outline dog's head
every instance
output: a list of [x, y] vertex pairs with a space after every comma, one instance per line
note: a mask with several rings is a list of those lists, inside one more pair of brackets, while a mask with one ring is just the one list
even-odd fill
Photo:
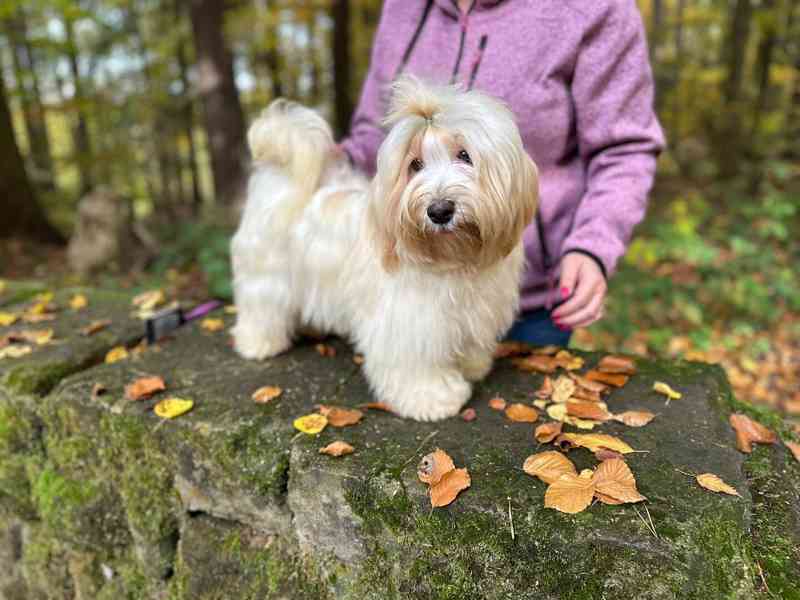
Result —
[[390, 111], [385, 123], [391, 128], [378, 153], [377, 172], [372, 189], [371, 214], [382, 245], [384, 267], [392, 269], [405, 262], [435, 270], [483, 268], [507, 256], [519, 242], [524, 228], [533, 220], [538, 198], [537, 169], [525, 151], [512, 114], [500, 101], [477, 91], [462, 91], [452, 86], [429, 86], [412, 77], [403, 77], [394, 84]]

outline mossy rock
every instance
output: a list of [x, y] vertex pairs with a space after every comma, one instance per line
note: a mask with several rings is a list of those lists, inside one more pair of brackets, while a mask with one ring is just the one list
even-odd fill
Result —
[[[24, 405], [32, 409], [4, 417], [7, 460], [21, 461], [28, 487], [19, 486], [20, 502], [7, 504], [0, 529], [22, 549], [0, 553], [0, 598], [14, 598], [13, 590], [36, 590], [28, 597], [165, 598], [378, 598], [570, 598], [800, 598], [800, 515], [798, 466], [781, 445], [758, 447], [750, 457], [737, 452], [727, 418], [731, 410], [751, 410], [735, 403], [721, 369], [702, 364], [640, 361], [638, 374], [607, 400], [610, 410], [647, 409], [659, 416], [639, 430], [610, 422], [599, 430], [619, 436], [640, 452], [626, 458], [648, 503], [622, 506], [595, 505], [575, 516], [543, 508], [544, 484], [522, 472], [524, 458], [543, 449], [534, 441], [530, 424], [513, 423], [486, 405], [497, 394], [511, 401], [530, 402], [542, 377], [520, 372], [503, 360], [476, 390], [471, 403], [478, 418], [468, 423], [456, 418], [433, 424], [409, 421], [371, 410], [359, 425], [310, 436], [294, 431], [291, 421], [323, 404], [354, 406], [373, 400], [348, 346], [335, 341], [336, 357], [321, 357], [307, 341], [281, 356], [259, 363], [237, 358], [224, 331], [208, 332], [195, 322], [170, 339], [115, 364], [87, 362], [52, 388], [8, 388], [0, 407]], [[415, 471], [420, 457], [440, 446], [472, 475], [472, 486], [447, 507], [433, 510]], [[169, 389], [147, 400], [127, 401], [124, 386], [145, 375], [162, 375]], [[714, 472], [740, 491], [742, 499], [703, 491], [686, 473]], [[152, 407], [169, 394], [194, 400], [193, 410], [173, 420], [162, 421]], [[337, 438], [354, 445], [356, 453], [337, 459], [319, 454], [318, 449]], [[250, 394], [263, 385], [280, 386], [284, 394], [264, 406], [253, 402]], [[669, 405], [651, 389], [655, 380], [667, 381], [684, 395]], [[596, 465], [596, 459], [584, 449], [569, 453], [579, 469]], [[753, 414], [774, 429], [780, 425], [769, 412]], [[108, 388], [100, 397], [90, 393], [97, 382]], [[84, 342], [65, 335], [67, 347]], [[586, 354], [587, 366], [599, 356]]]

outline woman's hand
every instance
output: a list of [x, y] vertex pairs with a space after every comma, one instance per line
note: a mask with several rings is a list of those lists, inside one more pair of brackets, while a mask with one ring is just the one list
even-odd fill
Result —
[[604, 301], [607, 291], [607, 282], [600, 267], [594, 259], [584, 254], [577, 252], [569, 252], [561, 260], [561, 276], [557, 292], [562, 300], [567, 300], [551, 312], [551, 317], [556, 325], [561, 329], [566, 330], [578, 327], [585, 327], [602, 318]]

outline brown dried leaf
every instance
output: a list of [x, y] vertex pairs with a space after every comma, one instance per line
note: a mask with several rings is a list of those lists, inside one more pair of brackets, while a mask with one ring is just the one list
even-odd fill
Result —
[[439, 507], [446, 506], [453, 502], [460, 492], [471, 486], [471, 478], [466, 468], [452, 470], [446, 473], [439, 482], [431, 486], [430, 491], [431, 507]]
[[789, 449], [792, 453], [795, 459], [800, 463], [800, 444], [788, 441], [784, 443]]
[[616, 499], [612, 497], [599, 492], [595, 491], [595, 496], [598, 500], [604, 504], [611, 505], [620, 505], [626, 503]]
[[108, 327], [113, 322], [109, 319], [104, 319], [102, 320], [97, 320], [93, 321], [88, 325], [80, 330], [81, 335], [86, 336], [90, 336]]
[[431, 485], [437, 484], [445, 474], [454, 470], [455, 466], [450, 456], [442, 450], [437, 448], [435, 451], [424, 456], [419, 463], [417, 471], [418, 477], [422, 482]]
[[574, 373], [568, 373], [569, 377], [575, 381], [579, 389], [581, 389], [599, 394], [605, 393], [609, 390], [609, 386], [599, 381], [594, 381], [584, 376]]
[[580, 434], [566, 433], [558, 437], [559, 441], [567, 441], [575, 446], [584, 447], [593, 452], [600, 448], [605, 448], [619, 452], [624, 455], [635, 451], [634, 449], [617, 437], [605, 434]]
[[723, 480], [716, 475], [711, 473], [706, 473], [695, 476], [697, 481], [702, 487], [711, 491], [724, 493], [730, 495], [741, 497], [737, 490], [723, 481]]
[[646, 425], [655, 418], [655, 414], [648, 411], [627, 411], [614, 415], [613, 418], [617, 421], [632, 427], [641, 427]]
[[342, 427], [357, 424], [363, 417], [363, 412], [357, 409], [351, 409], [334, 406], [319, 405], [319, 413], [327, 417], [328, 424], [334, 427]]
[[616, 387], [622, 387], [627, 383], [629, 376], [621, 374], [616, 374], [606, 373], [595, 370], [591, 370], [585, 374], [586, 379], [607, 384]]
[[332, 346], [320, 343], [315, 346], [317, 353], [324, 357], [336, 357], [336, 349]]
[[562, 431], [563, 423], [555, 421], [555, 422], [546, 423], [536, 427], [534, 434], [535, 439], [540, 443], [548, 443], [554, 440]]
[[534, 407], [520, 403], [514, 403], [507, 407], [505, 411], [506, 416], [511, 420], [515, 422], [521, 422], [534, 423], [538, 418], [538, 412]]
[[595, 369], [606, 373], [632, 375], [636, 373], [636, 364], [631, 358], [615, 355], [610, 355], [603, 357]]
[[495, 410], [501, 411], [505, 409], [507, 405], [506, 401], [500, 397], [494, 397], [488, 401], [489, 407]]
[[335, 457], [340, 457], [354, 452], [353, 446], [343, 441], [335, 441], [319, 449], [319, 453], [329, 455]]
[[378, 410], [391, 413], [395, 412], [386, 404], [381, 402], [380, 402], [371, 402], [367, 403], [359, 405], [358, 404], [359, 408], [363, 408], [373, 410]]
[[605, 403], [599, 402], [575, 401], [570, 401], [566, 403], [567, 410], [567, 414], [574, 417], [599, 421], [605, 421], [609, 420], [613, 417], [609, 412]]
[[533, 354], [551, 356], [556, 354], [562, 349], [560, 346], [552, 345], [545, 345], [547, 346], [536, 347], [531, 350], [532, 355]]
[[561, 404], [552, 404], [546, 408], [548, 416], [555, 420], [572, 425], [581, 429], [590, 430], [600, 422], [586, 419], [582, 419], [568, 415], [566, 403]]
[[499, 343], [494, 353], [494, 358], [500, 359], [512, 356], [516, 356], [531, 353], [531, 346], [521, 342], [510, 341], [508, 342], [503, 342]]
[[523, 469], [526, 474], [537, 477], [544, 482], [550, 484], [559, 479], [561, 475], [568, 474], [577, 475], [576, 469], [573, 463], [562, 453], [555, 451], [548, 451], [528, 456], [523, 465]]
[[776, 434], [759, 423], [740, 413], [735, 413], [730, 416], [729, 421], [731, 425], [736, 432], [737, 440], [737, 448], [741, 451], [747, 453], [752, 453], [752, 443], [772, 444], [778, 440]]
[[463, 421], [470, 422], [475, 420], [477, 416], [476, 412], [474, 408], [465, 408], [460, 414]]
[[548, 374], [555, 372], [556, 368], [555, 360], [551, 357], [533, 354], [527, 357], [512, 359], [512, 364], [520, 370], [527, 372], [538, 372]]
[[576, 400], [580, 400], [592, 402], [600, 402], [602, 399], [600, 393], [591, 391], [579, 386], [573, 391], [572, 398]]
[[133, 401], [146, 399], [158, 392], [166, 389], [164, 380], [159, 376], [152, 376], [138, 379], [125, 387], [125, 395], [127, 399]]
[[540, 399], [545, 400], [550, 398], [553, 392], [553, 384], [551, 379], [549, 376], [545, 376], [542, 384], [540, 388], [535, 392], [535, 396]]
[[614, 459], [623, 459], [623, 455], [619, 453], [609, 449], [605, 448], [600, 448], [594, 451], [595, 458], [599, 461], [603, 462], [602, 461]]
[[256, 403], [265, 404], [280, 396], [283, 392], [282, 388], [275, 386], [263, 386], [255, 391], [251, 396], [251, 397]]
[[546, 508], [552, 508], [568, 514], [575, 514], [583, 511], [590, 505], [594, 495], [595, 486], [592, 480], [570, 474], [564, 474], [549, 486], [545, 493], [544, 504]]
[[356, 365], [360, 365], [364, 364], [365, 360], [364, 356], [360, 354], [355, 354], [352, 359], [353, 361]]
[[583, 368], [584, 364], [584, 359], [572, 354], [566, 350], [561, 350], [555, 355], [554, 359], [557, 366], [569, 371], [577, 370]]
[[571, 397], [576, 388], [576, 383], [568, 377], [562, 375], [556, 379], [556, 380], [553, 384], [553, 392], [551, 396], [551, 401], [558, 403], [564, 403]]
[[593, 479], [596, 491], [615, 500], [626, 503], [638, 502], [647, 499], [637, 491], [635, 478], [623, 459], [609, 459], [600, 463], [594, 472]]

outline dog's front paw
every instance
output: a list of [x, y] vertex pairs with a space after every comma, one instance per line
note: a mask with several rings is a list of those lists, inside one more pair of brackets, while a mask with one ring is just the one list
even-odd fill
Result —
[[291, 344], [290, 340], [287, 335], [279, 336], [270, 336], [254, 327], [247, 327], [237, 323], [233, 330], [234, 346], [235, 350], [244, 358], [254, 360], [261, 360], [275, 356], [283, 352], [289, 348]]
[[468, 381], [475, 382], [483, 380], [488, 375], [492, 368], [493, 360], [491, 354], [474, 354], [476, 355], [467, 356], [459, 361], [459, 368], [464, 376]]
[[399, 415], [421, 421], [436, 421], [455, 416], [469, 399], [471, 395], [471, 385], [458, 373], [448, 373], [409, 385], [407, 389], [402, 392], [398, 398], [389, 401], [390, 405]]

